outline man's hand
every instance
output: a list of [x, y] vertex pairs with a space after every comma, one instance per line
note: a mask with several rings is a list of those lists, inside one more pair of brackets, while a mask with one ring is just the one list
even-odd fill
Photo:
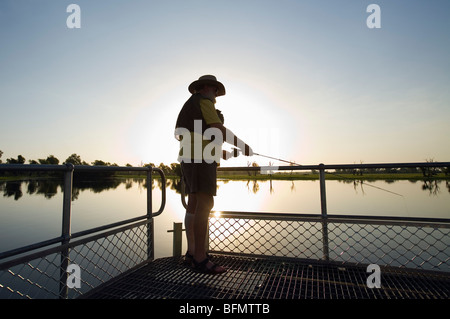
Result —
[[244, 150], [242, 151], [245, 156], [253, 156], [253, 151], [251, 147], [249, 145], [245, 144]]
[[222, 152], [222, 159], [227, 160], [232, 157], [233, 157], [233, 154], [230, 152], [228, 152], [224, 150]]
[[234, 149], [230, 152], [223, 150], [222, 153], [222, 159], [227, 160], [233, 157], [238, 157], [241, 151], [235, 148], [232, 148]]
[[[246, 156], [254, 156], [253, 151], [250, 146], [246, 144], [235, 135], [232, 131], [227, 128], [221, 123], [214, 123], [210, 124], [210, 126], [211, 127], [217, 128], [221, 131], [224, 138], [224, 141], [235, 146], [240, 148], [244, 143], [244, 149], [240, 149], [241, 152]], [[234, 155], [235, 157], [238, 155]]]
[[247, 144], [244, 148], [244, 150], [236, 148], [232, 148], [232, 151], [230, 152], [223, 150], [222, 153], [222, 159], [228, 160], [229, 159], [233, 157], [238, 157], [240, 153], [241, 153], [247, 156], [253, 156], [253, 151]]

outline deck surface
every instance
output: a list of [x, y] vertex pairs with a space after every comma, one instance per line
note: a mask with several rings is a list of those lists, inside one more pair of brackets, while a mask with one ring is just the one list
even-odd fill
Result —
[[95, 289], [82, 297], [96, 299], [260, 299], [414, 299], [450, 299], [450, 274], [444, 273], [381, 269], [381, 288], [368, 288], [366, 282], [369, 275], [364, 266], [347, 266], [328, 264], [302, 260], [281, 260], [239, 256], [213, 255], [213, 260], [229, 269], [225, 274], [217, 275], [199, 274], [182, 264], [182, 259], [173, 257], [157, 259]]

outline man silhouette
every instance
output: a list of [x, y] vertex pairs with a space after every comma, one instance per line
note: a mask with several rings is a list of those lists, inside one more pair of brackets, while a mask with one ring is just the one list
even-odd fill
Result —
[[[181, 163], [182, 174], [186, 185], [186, 192], [188, 196], [188, 202], [185, 219], [186, 234], [188, 247], [185, 259], [196, 271], [214, 274], [224, 273], [226, 269], [212, 262], [207, 256], [205, 245], [209, 215], [214, 205], [214, 196], [216, 196], [217, 182], [217, 165], [222, 155], [221, 144], [225, 141], [239, 148], [245, 156], [253, 156], [253, 150], [223, 125], [223, 121], [219, 117], [219, 113], [215, 110], [216, 97], [225, 95], [225, 87], [213, 75], [204, 75], [189, 85], [188, 90], [192, 95], [183, 106], [178, 116], [176, 124], [176, 135], [180, 141], [180, 151], [178, 159]], [[204, 134], [210, 132], [214, 134]], [[180, 136], [180, 132], [185, 133]]]

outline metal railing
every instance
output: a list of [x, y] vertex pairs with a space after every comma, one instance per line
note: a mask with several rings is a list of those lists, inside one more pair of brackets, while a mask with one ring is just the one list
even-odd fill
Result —
[[[342, 263], [373, 264], [450, 272], [450, 219], [373, 216], [330, 215], [327, 211], [326, 188], [326, 177], [333, 170], [347, 169], [416, 168], [428, 169], [440, 167], [450, 168], [450, 162], [417, 163], [321, 165], [265, 167], [233, 167], [219, 168], [219, 171], [262, 172], [266, 174], [271, 171], [304, 171], [315, 170], [319, 172], [320, 203], [320, 214], [305, 214], [221, 211], [219, 217], [210, 216], [209, 237], [209, 248], [211, 252], [245, 254], [281, 257], [314, 259]], [[185, 205], [184, 195], [182, 201]]]
[[[160, 215], [165, 208], [165, 177], [162, 171], [156, 168], [112, 167], [62, 165], [1, 165], [0, 171], [59, 171], [64, 173], [63, 214], [61, 236], [24, 247], [0, 253], [0, 294], [20, 298], [71, 298], [79, 296], [116, 277], [134, 269], [154, 257], [153, 217]], [[450, 219], [356, 216], [331, 215], [327, 213], [326, 188], [326, 175], [337, 169], [346, 169], [419, 167], [423, 168], [450, 167], [450, 163], [411, 163], [407, 164], [370, 164], [287, 166], [275, 167], [279, 171], [319, 170], [321, 214], [297, 214], [250, 212], [221, 212], [220, 217], [210, 216], [209, 244], [210, 250], [216, 252], [324, 260], [328, 262], [367, 264], [372, 263], [390, 266], [449, 271], [450, 257]], [[135, 171], [147, 173], [147, 211], [145, 215], [71, 234], [71, 204], [73, 172]], [[152, 172], [157, 172], [162, 178], [162, 202], [158, 211], [152, 212]], [[68, 271], [70, 265], [77, 265], [82, 271], [81, 288], [68, 286], [72, 277]], [[267, 172], [276, 169], [273, 167], [219, 168], [220, 171]]]
[[[149, 167], [85, 166], [63, 165], [12, 165], [0, 164], [0, 171], [64, 172], [64, 186], [61, 236], [30, 245], [0, 253], [0, 298], [8, 297], [19, 298], [71, 298], [81, 295], [103, 283], [133, 268], [146, 261], [154, 259], [154, 239], [153, 218], [161, 214], [164, 210], [166, 198], [165, 188], [166, 182], [164, 174], [160, 169]], [[141, 216], [75, 233], [71, 232], [72, 187], [74, 172], [116, 172], [118, 171], [137, 172], [146, 173], [147, 193], [146, 214]], [[152, 186], [153, 172], [157, 172], [160, 176], [162, 181], [161, 193], [162, 197], [160, 208], [156, 212], [152, 212]], [[70, 265], [76, 265], [83, 272], [81, 287], [74, 286], [69, 288], [71, 276], [68, 270]]]

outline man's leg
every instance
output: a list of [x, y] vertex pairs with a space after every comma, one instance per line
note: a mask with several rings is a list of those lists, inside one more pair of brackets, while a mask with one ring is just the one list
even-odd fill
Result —
[[195, 248], [194, 226], [195, 224], [195, 212], [197, 204], [196, 195], [195, 193], [192, 193], [188, 195], [188, 203], [186, 211], [185, 219], [185, 223], [187, 243], [187, 249], [188, 253], [192, 256], [194, 256]]
[[199, 191], [196, 195], [196, 204], [194, 230], [194, 237], [195, 245], [194, 258], [198, 263], [206, 259], [206, 252], [205, 243], [207, 231], [208, 222], [208, 218], [212, 208], [213, 208], [214, 202], [213, 196]]
[[[200, 263], [207, 259], [206, 250], [206, 238], [208, 226], [208, 221], [209, 215], [214, 204], [213, 196], [199, 191], [196, 195], [197, 205], [195, 213], [195, 222], [194, 229], [195, 239], [195, 243], [194, 262]], [[222, 267], [217, 265], [214, 271], [221, 272], [227, 271]], [[215, 266], [210, 260], [206, 265], [206, 268], [211, 269]]]

